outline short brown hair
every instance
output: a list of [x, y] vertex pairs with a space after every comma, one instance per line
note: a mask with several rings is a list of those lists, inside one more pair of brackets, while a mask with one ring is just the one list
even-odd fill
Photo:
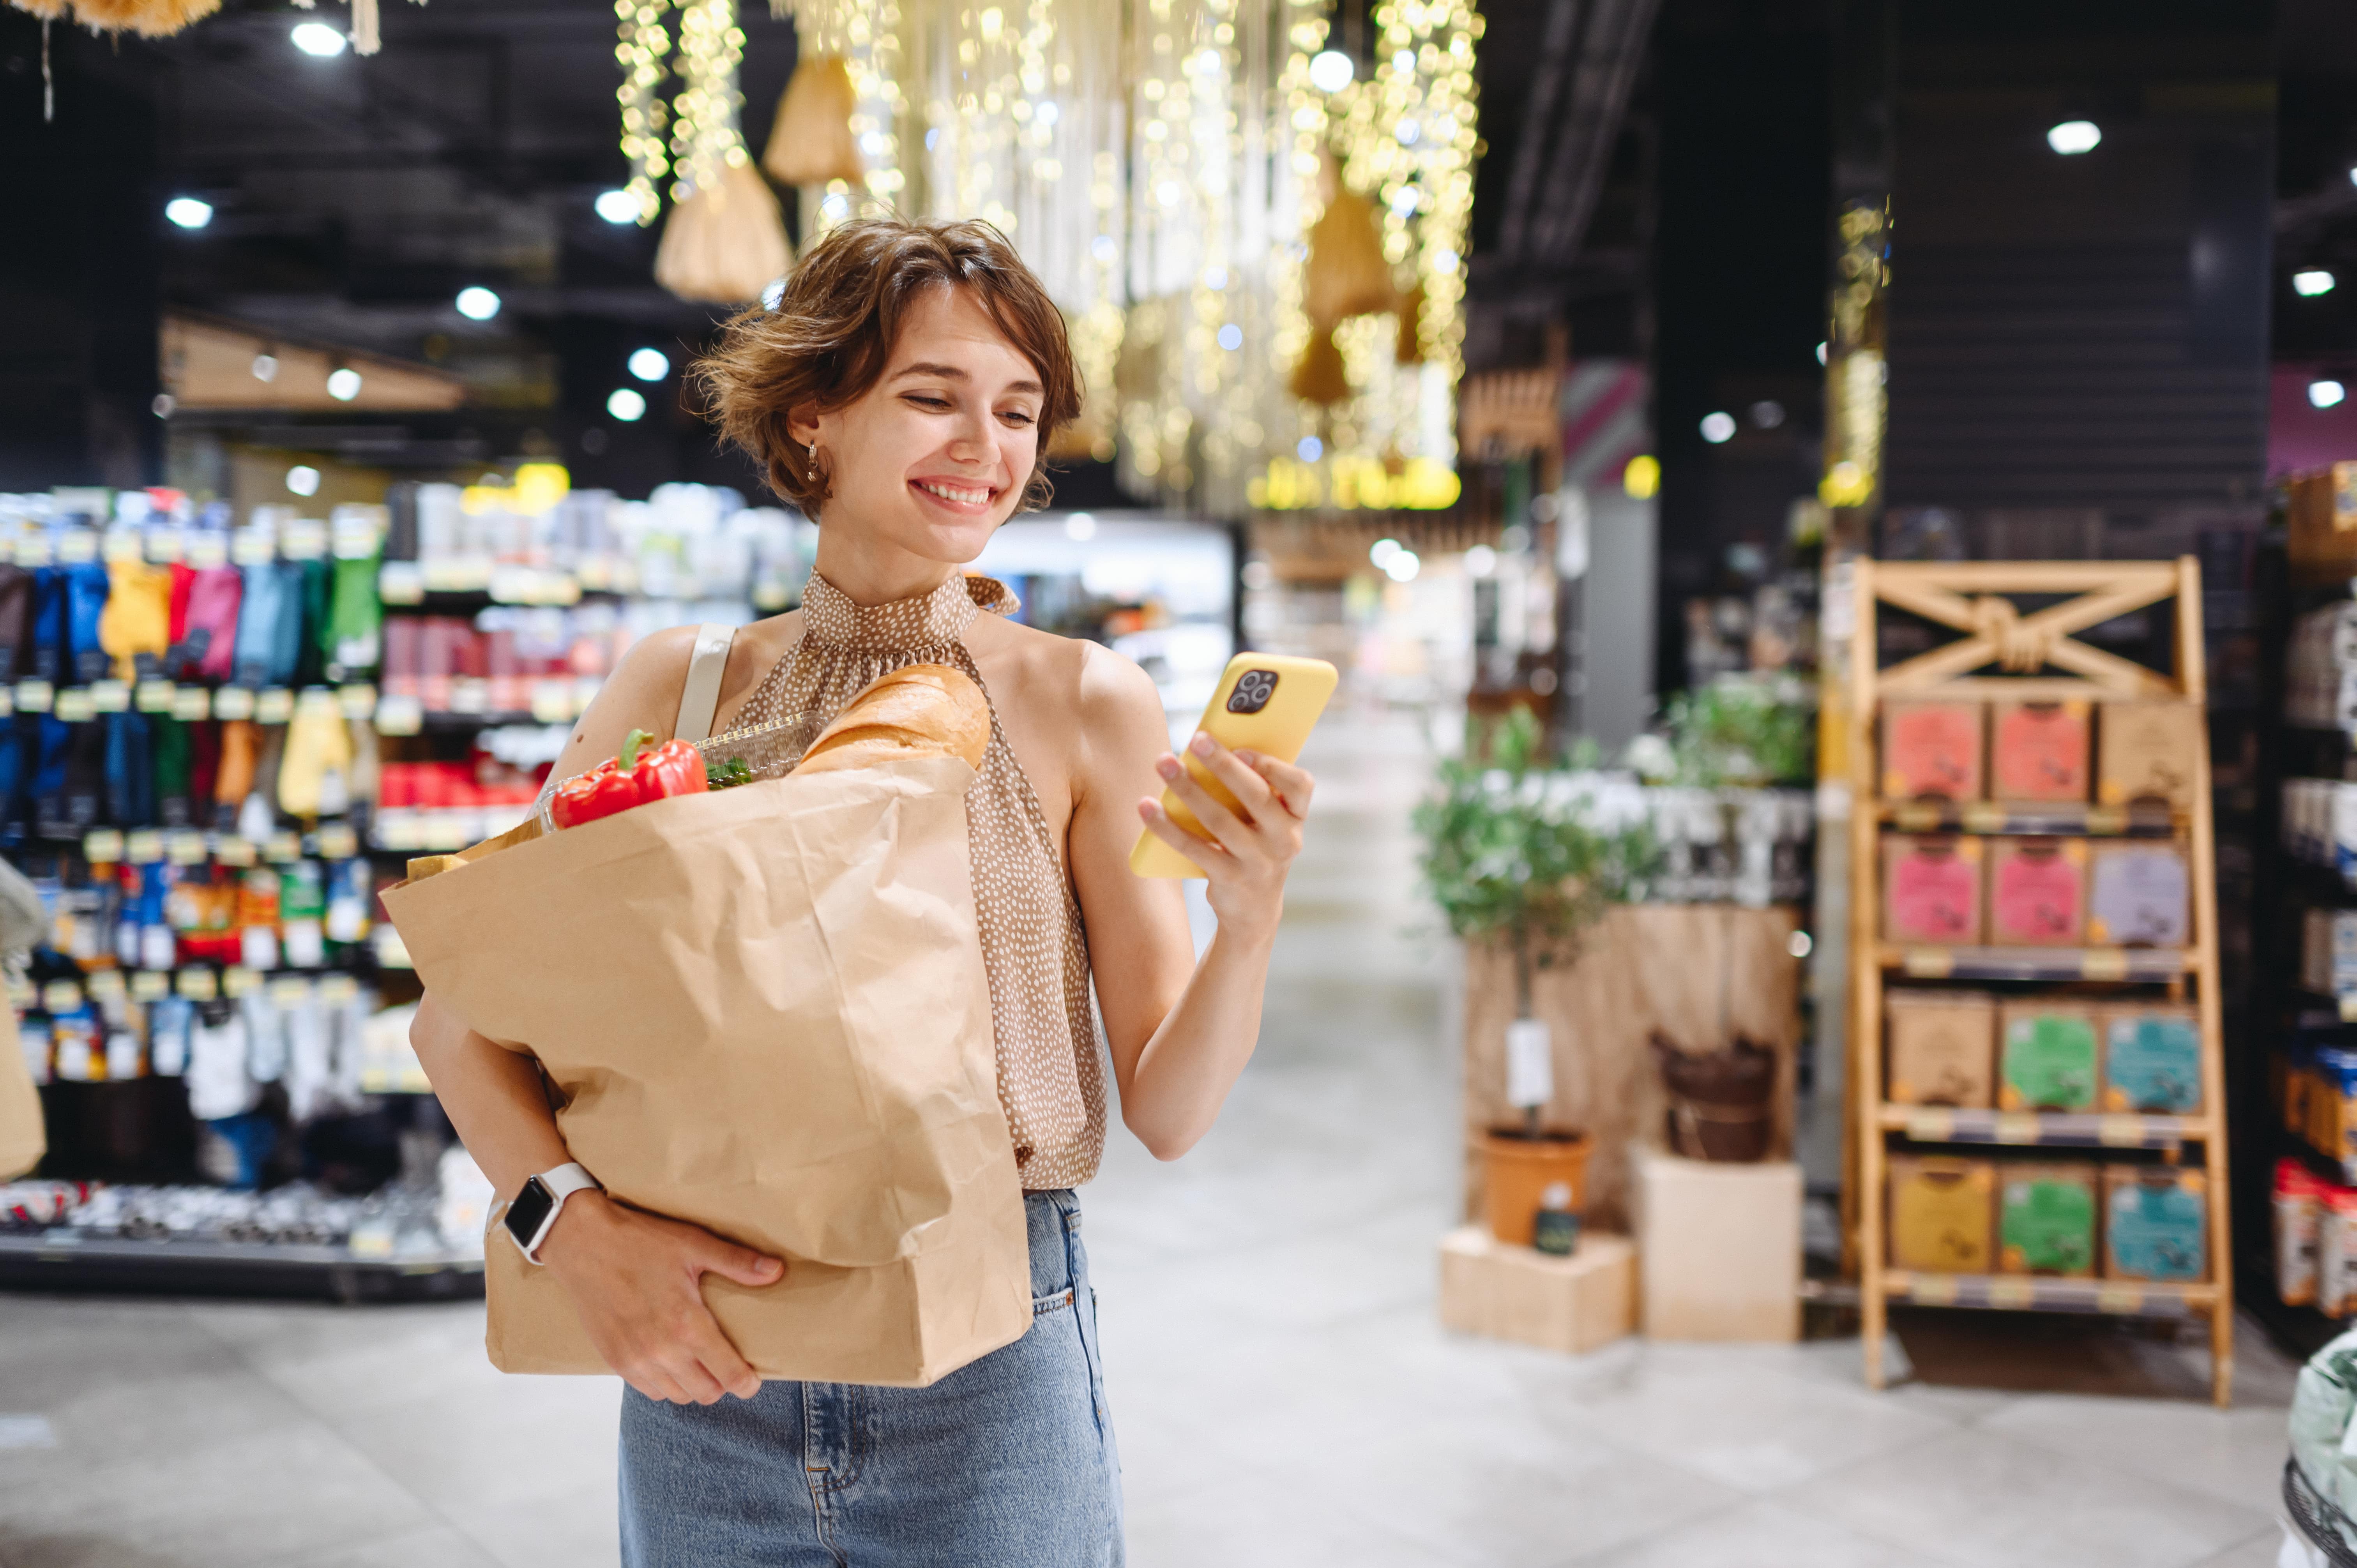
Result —
[[841, 223], [808, 247], [774, 308], [751, 307], [728, 323], [718, 345], [694, 371], [723, 437], [761, 463], [777, 495], [814, 517], [829, 493], [825, 476], [811, 480], [808, 450], [789, 433], [789, 415], [799, 406], [838, 409], [864, 395], [881, 378], [912, 300], [937, 284], [970, 289], [1014, 346], [1032, 362], [1045, 392], [1038, 424], [1039, 457], [1024, 487], [1020, 510], [1043, 507], [1053, 491], [1044, 468], [1050, 440], [1080, 411], [1082, 390], [1060, 312], [1003, 232], [978, 220], [918, 223], [893, 218], [868, 218]]

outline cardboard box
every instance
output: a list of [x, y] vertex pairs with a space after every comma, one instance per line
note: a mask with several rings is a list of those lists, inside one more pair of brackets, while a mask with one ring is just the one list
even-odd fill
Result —
[[2303, 911], [2301, 983], [2306, 989], [2329, 996], [2357, 992], [2357, 909], [2340, 909], [2311, 907]]
[[2192, 809], [2199, 749], [2207, 744], [2200, 708], [2187, 702], [2123, 702], [2100, 703], [2098, 732], [2098, 800], [2104, 804], [2120, 805], [2145, 800], [2161, 800], [2176, 810]]
[[2092, 1005], [2062, 1001], [2007, 1001], [2001, 1004], [1998, 1105], [2005, 1111], [2089, 1112], [2096, 1108], [2099, 1073], [2098, 1012]]
[[1575, 1253], [1563, 1258], [1498, 1241], [1481, 1226], [1468, 1226], [1448, 1233], [1440, 1245], [1440, 1317], [1446, 1328], [1572, 1354], [1586, 1353], [1631, 1334], [1636, 1324], [1637, 1272], [1634, 1247], [1626, 1236], [1582, 1230]]
[[2208, 1278], [2206, 1174], [2197, 1167], [2115, 1165], [2104, 1167], [2104, 1274], [2112, 1279], [2158, 1282], [2196, 1282]]
[[2075, 700], [2048, 703], [2001, 701], [1992, 704], [1990, 740], [1991, 799], [2003, 801], [2037, 802], [2085, 801], [2089, 797], [2091, 748], [2090, 703]]
[[1996, 1019], [1996, 999], [1985, 992], [1892, 990], [1887, 996], [1888, 1100], [1892, 1103], [1988, 1108], [1994, 1105]]
[[2092, 1277], [2097, 1265], [2098, 1167], [2092, 1162], [2007, 1164], [1998, 1168], [1997, 1267], [2000, 1273], [2049, 1274], [2065, 1277]]
[[1994, 1264], [1994, 1163], [1977, 1158], [1898, 1155], [1890, 1159], [1889, 1177], [1889, 1263], [1893, 1269], [1940, 1273], [1987, 1273]]
[[1913, 944], [1975, 945], [1982, 940], [1984, 926], [1982, 884], [1983, 840], [1964, 835], [1923, 836], [1889, 835], [1883, 841], [1885, 873], [1884, 931], [1890, 941]]
[[1715, 1165], [1642, 1149], [1637, 1152], [1637, 1235], [1642, 1330], [1648, 1337], [1674, 1340], [1790, 1342], [1799, 1338], [1803, 1183], [1800, 1167], [1791, 1161]]
[[1886, 703], [1882, 718], [1883, 753], [1882, 794], [1886, 800], [1900, 800], [1931, 797], [1964, 801], [1981, 799], [1984, 788], [1985, 718], [1983, 705], [1976, 702], [1932, 701]]
[[2196, 1115], [2204, 1108], [2199, 1015], [2190, 1007], [2158, 1005], [2107, 1010], [2103, 1015], [2102, 1100], [2104, 1111]]
[[2288, 561], [2294, 581], [2306, 584], [2338, 583], [2357, 574], [2357, 463], [2342, 462], [2295, 475], [2288, 487], [2287, 516]]
[[2093, 846], [2087, 882], [2086, 940], [2095, 945], [2182, 947], [2190, 941], [2191, 930], [2189, 871], [2184, 852], [2175, 844], [2129, 842]]
[[1996, 946], [2079, 946], [2084, 942], [2088, 845], [2080, 839], [2007, 838], [1996, 841], [1989, 860], [1986, 940]]

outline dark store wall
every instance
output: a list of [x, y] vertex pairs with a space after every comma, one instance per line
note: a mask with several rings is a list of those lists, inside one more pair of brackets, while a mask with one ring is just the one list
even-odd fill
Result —
[[[2088, 529], [2054, 519], [1988, 520], [1989, 511], [2101, 510], [2105, 553], [2141, 555], [2180, 548], [2172, 536], [2256, 504], [2266, 459], [2274, 89], [2266, 5], [2035, 5], [1903, 3], [1899, 7], [1898, 119], [1889, 305], [1889, 506], [1956, 509], [1981, 553], [2037, 553], [2044, 532], [2059, 553], [2075, 553]], [[2046, 144], [2047, 128], [2069, 118], [2094, 121], [2104, 140], [2086, 155], [2060, 156]]]

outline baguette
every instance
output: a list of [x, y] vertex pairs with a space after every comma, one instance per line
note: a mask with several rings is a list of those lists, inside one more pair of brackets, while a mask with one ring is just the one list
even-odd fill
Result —
[[859, 768], [911, 757], [957, 755], [979, 768], [991, 735], [991, 715], [987, 700], [974, 681], [955, 669], [935, 664], [915, 664], [888, 672], [862, 691], [817, 736], [793, 771], [797, 773]]

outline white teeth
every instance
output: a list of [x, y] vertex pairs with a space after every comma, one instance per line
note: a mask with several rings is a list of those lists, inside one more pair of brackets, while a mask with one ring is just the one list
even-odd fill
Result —
[[946, 500], [959, 504], [973, 505], [986, 502], [990, 492], [986, 489], [964, 490], [923, 481], [917, 481], [918, 488]]

